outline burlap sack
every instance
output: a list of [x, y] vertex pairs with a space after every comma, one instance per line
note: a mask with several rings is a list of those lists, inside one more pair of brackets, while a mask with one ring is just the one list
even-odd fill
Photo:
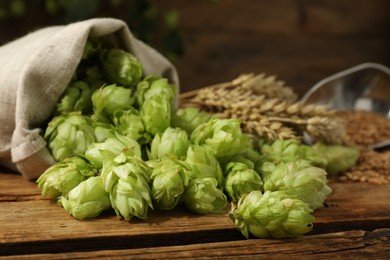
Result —
[[116, 19], [102, 18], [104, 19], [93, 19], [75, 23], [65, 26], [48, 27], [29, 34], [21, 38], [0, 47], [0, 164], [17, 171], [30, 180], [36, 179], [46, 169], [55, 162], [46, 146], [46, 142], [41, 135], [43, 131], [41, 127], [49, 118], [59, 98], [70, 81], [79, 63], [88, 37], [109, 37], [113, 44], [134, 54], [144, 66], [145, 74], [156, 74], [164, 76], [177, 86], [179, 85], [176, 71], [172, 64], [157, 52], [140, 41], [133, 36], [124, 22]]

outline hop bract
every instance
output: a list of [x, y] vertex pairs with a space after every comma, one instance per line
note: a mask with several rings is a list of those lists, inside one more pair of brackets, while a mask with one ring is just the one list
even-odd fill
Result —
[[311, 162], [312, 166], [317, 166], [323, 168], [325, 168], [328, 162], [326, 156], [325, 156], [314, 149], [311, 146], [305, 145], [297, 140], [291, 139], [289, 140], [277, 140], [270, 144], [264, 144], [261, 148], [262, 157], [262, 161], [273, 162], [271, 163], [277, 164], [281, 162], [287, 163], [289, 162], [293, 162], [299, 159], [304, 159]]
[[326, 172], [330, 175], [336, 175], [347, 170], [351, 168], [356, 164], [359, 157], [359, 149], [355, 147], [349, 147], [338, 145], [328, 145], [317, 143], [311, 148], [320, 156], [326, 158], [327, 162], [325, 168]]
[[51, 151], [53, 156], [57, 161], [61, 161], [67, 158], [77, 155], [83, 155], [88, 148], [95, 140], [94, 130], [90, 118], [85, 116], [78, 112], [74, 112], [62, 115], [55, 117], [50, 121], [43, 137], [48, 141], [48, 146]]
[[94, 110], [92, 117], [95, 121], [111, 122], [113, 114], [118, 110], [126, 110], [131, 109], [135, 101], [135, 97], [133, 92], [131, 89], [118, 86], [113, 84], [101, 88], [95, 91], [92, 95], [92, 102]]
[[92, 103], [91, 101], [92, 91], [88, 85], [88, 84], [82, 81], [77, 81], [72, 83], [68, 86], [57, 104], [57, 110], [58, 114], [68, 113], [74, 111], [80, 111], [84, 114], [89, 114], [92, 110]]
[[282, 162], [291, 162], [296, 160], [300, 158], [301, 154], [300, 155], [301, 150], [300, 149], [301, 145], [298, 140], [290, 139], [285, 140], [277, 140], [269, 144], [264, 144], [261, 148], [261, 152], [263, 155], [263, 160], [271, 162], [275, 164]]
[[189, 171], [189, 167], [184, 163], [177, 160], [173, 160], [168, 158], [165, 158], [157, 163], [154, 167], [150, 178], [151, 180], [152, 197], [158, 209], [163, 210], [169, 210], [173, 208], [178, 204], [185, 189], [188, 186], [189, 180], [187, 176], [187, 172]]
[[174, 105], [176, 96], [176, 87], [169, 83], [167, 79], [157, 75], [149, 75], [144, 78], [137, 86], [137, 103], [140, 107], [144, 104], [145, 100], [147, 100], [155, 96], [159, 96], [167, 100], [171, 105], [174, 109]]
[[295, 237], [300, 236], [308, 232], [312, 229], [312, 224], [315, 218], [311, 215], [312, 210], [306, 203], [298, 199], [290, 198], [282, 192], [278, 191], [271, 192], [267, 190], [263, 195], [261, 191], [253, 191], [246, 195], [240, 198], [236, 208], [233, 203], [229, 214], [230, 218], [234, 221], [237, 227], [246, 238], [249, 238], [250, 234], [259, 238], [266, 238], [271, 237], [276, 238]]
[[215, 156], [219, 159], [223, 159], [228, 158], [240, 153], [250, 146], [249, 140], [247, 136], [242, 133], [240, 126], [240, 121], [236, 119], [218, 119], [214, 118], [209, 120], [208, 122], [202, 124], [195, 128], [190, 137], [190, 139], [194, 144], [198, 145], [205, 146], [212, 150]]
[[200, 214], [215, 213], [222, 213], [227, 203], [227, 199], [225, 194], [217, 187], [218, 183], [216, 179], [212, 178], [203, 178], [199, 179], [195, 179], [190, 182], [188, 187], [183, 196], [183, 202], [186, 207], [193, 212]]
[[77, 156], [73, 157], [64, 159], [64, 161], [55, 163], [44, 172], [37, 180], [38, 186], [42, 191], [42, 197], [49, 197], [53, 199], [57, 199], [60, 195], [67, 196], [68, 193], [81, 182], [85, 180], [89, 177], [97, 175], [97, 170], [90, 165], [84, 158]]
[[106, 76], [110, 83], [113, 83], [128, 87], [131, 86], [136, 86], [140, 80], [143, 74], [143, 69], [141, 64], [136, 57], [132, 55], [132, 54], [121, 49], [114, 48], [107, 50], [102, 50], [100, 54], [100, 60], [104, 70]]
[[144, 144], [149, 142], [151, 138], [149, 134], [145, 132], [145, 129], [138, 111], [134, 108], [131, 108], [127, 110], [118, 110], [114, 112], [113, 117], [113, 122], [117, 131], [121, 134], [129, 137], [139, 142], [140, 143]]
[[148, 207], [153, 208], [149, 184], [150, 172], [151, 170], [143, 160], [137, 157], [129, 156], [124, 152], [119, 155], [110, 163], [104, 166], [101, 174], [105, 190], [109, 192], [111, 204], [112, 207], [115, 211], [118, 217], [123, 217], [124, 219], [129, 221], [134, 216], [143, 219], [147, 219]]
[[66, 211], [71, 215], [77, 219], [82, 220], [88, 218], [94, 218], [101, 214], [104, 211], [110, 208], [111, 205], [108, 193], [104, 189], [102, 184], [102, 180], [100, 176], [98, 176], [89, 178], [81, 183], [69, 192], [68, 196], [60, 196], [58, 203], [63, 206]]
[[211, 114], [204, 112], [200, 111], [198, 108], [192, 107], [182, 109], [178, 109], [172, 118], [172, 126], [180, 128], [186, 131], [188, 135], [192, 135], [191, 134], [196, 127], [202, 124], [207, 122], [211, 118]]
[[115, 136], [109, 138], [103, 142], [99, 143], [92, 143], [85, 153], [85, 157], [91, 162], [91, 164], [98, 168], [102, 168], [104, 164], [108, 163], [121, 153], [126, 150], [127, 154], [141, 158], [141, 148], [138, 142], [126, 136], [123, 136], [119, 134], [115, 134]]
[[115, 137], [117, 133], [116, 129], [115, 129], [114, 125], [113, 125], [109, 123], [98, 121], [92, 121], [92, 126], [94, 130], [95, 140], [95, 142], [99, 143], [103, 142], [109, 138], [111, 137]]
[[173, 128], [169, 127], [161, 134], [157, 133], [153, 139], [151, 145], [151, 150], [149, 154], [149, 159], [161, 159], [166, 157], [170, 157], [174, 158], [181, 159], [185, 158], [188, 148], [190, 144], [187, 133], [183, 130], [179, 128]]
[[253, 147], [249, 146], [240, 153], [230, 158], [230, 159], [228, 163], [232, 161], [237, 162], [243, 163], [244, 164], [249, 168], [254, 170], [258, 173], [261, 173], [262, 165], [262, 157], [260, 153], [256, 151]]
[[203, 178], [212, 178], [216, 179], [218, 183], [218, 187], [221, 188], [223, 184], [223, 174], [222, 169], [218, 161], [212, 152], [212, 151], [204, 147], [196, 145], [191, 145], [187, 151], [187, 155], [185, 161], [190, 167], [191, 169], [187, 174], [191, 180]]
[[227, 171], [227, 175], [224, 180], [224, 189], [232, 201], [237, 201], [244, 195], [249, 193], [254, 190], [263, 190], [263, 183], [261, 178], [257, 172], [250, 168], [245, 164], [238, 162], [230, 162], [227, 166], [226, 173]]
[[140, 115], [143, 123], [145, 127], [145, 130], [153, 136], [158, 132], [162, 132], [170, 126], [171, 120], [171, 104], [169, 100], [165, 96], [161, 95], [157, 95], [145, 100], [140, 109]]
[[297, 198], [307, 203], [313, 209], [321, 208], [327, 196], [331, 193], [331, 189], [327, 184], [327, 174], [325, 170], [321, 168], [313, 166], [307, 161], [303, 160], [299, 160], [291, 163], [281, 163], [277, 165], [273, 173], [268, 178], [264, 180], [264, 191], [275, 191], [277, 190], [282, 191], [292, 197]]

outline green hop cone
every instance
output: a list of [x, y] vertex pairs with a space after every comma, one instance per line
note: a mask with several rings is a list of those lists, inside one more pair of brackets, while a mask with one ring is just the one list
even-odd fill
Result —
[[111, 204], [118, 217], [122, 217], [128, 221], [134, 216], [143, 219], [147, 219], [148, 207], [153, 208], [151, 195], [151, 191], [149, 186], [150, 168], [142, 159], [128, 155], [124, 152], [117, 156], [108, 164], [103, 167], [101, 175], [102, 177], [104, 189], [109, 192]]
[[62, 162], [58, 162], [49, 167], [37, 180], [38, 186], [42, 191], [42, 197], [49, 197], [53, 199], [57, 199], [60, 195], [67, 196], [68, 193], [81, 182], [85, 180], [89, 177], [97, 175], [97, 170], [90, 165], [85, 159], [79, 156], [74, 156], [76, 157], [66, 158]]
[[184, 159], [186, 155], [188, 148], [190, 144], [187, 133], [183, 130], [179, 128], [173, 128], [169, 127], [162, 133], [157, 133], [153, 139], [151, 143], [151, 150], [149, 154], [149, 159], [162, 159], [166, 157], [170, 157], [180, 159]]
[[115, 136], [117, 133], [114, 125], [112, 124], [99, 121], [92, 121], [92, 126], [94, 130], [95, 142], [99, 143], [103, 142], [109, 138], [111, 137], [115, 137]]
[[95, 140], [94, 129], [93, 130], [91, 119], [83, 115], [79, 112], [74, 112], [67, 114], [54, 117], [49, 123], [45, 132], [44, 137], [48, 143], [48, 146], [53, 156], [57, 161], [61, 161], [65, 159], [77, 155], [83, 155], [88, 148]]
[[187, 174], [191, 180], [203, 178], [215, 178], [218, 182], [218, 187], [221, 188], [223, 184], [223, 174], [222, 169], [218, 161], [214, 155], [210, 150], [205, 147], [196, 145], [190, 145], [187, 151], [187, 155], [185, 161], [189, 165], [191, 169]]
[[230, 162], [226, 168], [227, 175], [224, 181], [224, 189], [226, 193], [232, 201], [236, 202], [244, 195], [249, 193], [254, 190], [258, 190], [263, 191], [263, 182], [261, 178], [257, 172], [250, 168], [245, 164], [238, 162]]
[[171, 105], [169, 100], [163, 96], [156, 95], [149, 99], [145, 100], [140, 109], [140, 115], [143, 123], [145, 127], [146, 132], [150, 133], [153, 137], [157, 132], [162, 132], [170, 126], [171, 122]]
[[94, 110], [92, 117], [95, 121], [101, 121], [110, 123], [112, 119], [113, 114], [118, 110], [126, 110], [131, 109], [135, 101], [135, 96], [133, 90], [112, 84], [112, 85], [105, 86], [95, 91], [92, 95], [92, 102]]
[[[241, 153], [234, 156], [230, 158], [227, 162], [228, 164], [230, 161], [239, 162], [245, 164], [248, 168], [253, 169], [257, 172], [259, 173], [261, 172], [262, 160], [261, 162], [262, 157], [260, 153], [256, 151], [253, 147], [249, 146], [248, 148], [244, 149]], [[227, 165], [226, 163], [225, 167], [225, 169]]]
[[190, 137], [191, 142], [197, 145], [205, 146], [212, 150], [217, 159], [224, 159], [232, 157], [243, 152], [250, 144], [248, 137], [242, 133], [240, 126], [240, 121], [236, 119], [218, 119], [214, 118], [209, 120], [208, 122], [202, 124], [195, 128]]
[[268, 161], [277, 164], [281, 162], [291, 162], [296, 160], [300, 158], [301, 154], [300, 155], [301, 149], [301, 144], [298, 140], [290, 139], [285, 140], [277, 140], [269, 144], [264, 144], [261, 148], [261, 153], [263, 156], [263, 161]]
[[148, 133], [145, 132], [145, 128], [142, 121], [138, 111], [133, 107], [127, 110], [118, 110], [114, 112], [113, 117], [113, 122], [117, 131], [121, 134], [129, 137], [137, 141], [142, 144], [146, 144], [150, 141], [151, 137]]
[[105, 74], [110, 83], [117, 84], [128, 87], [132, 86], [135, 87], [143, 76], [143, 69], [141, 64], [135, 56], [130, 53], [120, 49], [113, 48], [109, 50], [105, 49], [100, 52], [100, 61], [102, 65]]
[[182, 196], [182, 200], [185, 206], [191, 211], [199, 214], [216, 213], [223, 213], [224, 210], [227, 204], [227, 199], [225, 194], [218, 187], [218, 181], [213, 178], [203, 178], [199, 179], [195, 179], [190, 182], [186, 191]]
[[310, 208], [316, 209], [321, 208], [327, 196], [331, 193], [332, 189], [327, 184], [327, 174], [325, 170], [318, 167], [312, 166], [310, 162], [303, 160], [299, 160], [289, 163], [281, 163], [277, 165], [274, 171], [268, 178], [264, 180], [264, 191], [275, 191], [277, 190], [282, 191], [288, 195], [299, 199], [309, 204]]
[[276, 165], [274, 163], [265, 161], [261, 164], [259, 172], [260, 172], [261, 176], [264, 181], [269, 178], [274, 171], [275, 171], [276, 167]]
[[327, 161], [327, 165], [325, 167], [326, 172], [330, 175], [336, 175], [349, 169], [353, 167], [357, 163], [359, 156], [359, 149], [355, 147], [349, 147], [338, 145], [328, 145], [317, 143], [311, 148], [318, 154], [323, 157], [325, 157]]
[[126, 150], [128, 155], [136, 156], [141, 158], [141, 148], [138, 142], [126, 136], [124, 136], [117, 134], [114, 136], [109, 138], [103, 142], [99, 143], [92, 143], [85, 153], [85, 157], [90, 161], [92, 165], [98, 168], [102, 168], [104, 164], [109, 162], [124, 151]]
[[174, 108], [175, 99], [176, 95], [176, 87], [173, 85], [168, 83], [168, 79], [162, 77], [157, 75], [150, 75], [145, 77], [143, 81], [139, 82], [137, 86], [137, 103], [141, 108], [145, 100], [152, 98], [154, 96], [160, 96], [165, 98], [171, 104], [171, 108]]
[[194, 107], [189, 107], [182, 109], [178, 109], [172, 118], [172, 126], [180, 128], [186, 131], [189, 136], [190, 136], [194, 129], [198, 126], [210, 120], [211, 116], [212, 115], [206, 112], [199, 111], [199, 109]]
[[232, 202], [232, 207], [229, 213], [229, 217], [233, 220], [237, 227], [246, 238], [249, 238], [251, 234], [258, 238], [266, 238], [270, 237], [274, 238], [297, 237], [309, 232], [312, 228], [314, 218], [311, 214], [312, 210], [306, 203], [298, 199], [290, 198], [282, 192], [278, 191], [271, 192], [267, 190], [263, 195], [261, 191], [253, 191], [239, 199], [236, 207]]
[[318, 167], [325, 168], [328, 163], [326, 156], [314, 149], [310, 146], [302, 144], [299, 140], [288, 139], [290, 140], [277, 140], [270, 144], [264, 144], [261, 148], [262, 157], [262, 161], [271, 162], [275, 164], [282, 162], [286, 163], [295, 161], [299, 159], [304, 159], [311, 162], [312, 165]]
[[92, 100], [91, 102], [92, 91], [88, 84], [82, 81], [77, 81], [72, 83], [66, 88], [57, 105], [57, 110], [58, 114], [68, 113], [74, 111], [80, 111], [84, 114], [88, 114], [92, 112]]
[[177, 160], [173, 160], [168, 158], [165, 158], [154, 165], [150, 179], [151, 179], [151, 185], [152, 197], [154, 202], [158, 209], [163, 210], [169, 210], [175, 207], [179, 202], [189, 182], [187, 171], [189, 171], [189, 167], [184, 163]]
[[82, 182], [77, 186], [69, 192], [68, 196], [61, 196], [58, 201], [59, 204], [64, 207], [67, 212], [75, 218], [81, 220], [89, 218], [94, 218], [100, 215], [104, 211], [111, 207], [109, 195], [104, 189], [102, 184], [102, 180], [100, 176], [95, 176], [97, 177], [92, 177]]

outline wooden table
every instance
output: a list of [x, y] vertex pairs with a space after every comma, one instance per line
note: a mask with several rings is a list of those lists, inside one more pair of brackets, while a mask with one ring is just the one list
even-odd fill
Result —
[[129, 222], [118, 219], [113, 212], [107, 212], [95, 219], [80, 221], [73, 218], [60, 207], [50, 200], [42, 198], [36, 184], [23, 179], [20, 175], [9, 173], [2, 168], [0, 175], [0, 257], [6, 259], [27, 259], [36, 258], [40, 259], [89, 258], [135, 258], [139, 259], [210, 258], [283, 258], [287, 257], [295, 259], [309, 258], [390, 259], [390, 185], [379, 186], [362, 183], [342, 183], [332, 179], [330, 184], [334, 191], [327, 199], [327, 206], [315, 212], [316, 219], [313, 230], [304, 236], [298, 238], [280, 239], [245, 239], [225, 214], [196, 215], [180, 208], [165, 212], [151, 212], [148, 220], [144, 221], [134, 219]]

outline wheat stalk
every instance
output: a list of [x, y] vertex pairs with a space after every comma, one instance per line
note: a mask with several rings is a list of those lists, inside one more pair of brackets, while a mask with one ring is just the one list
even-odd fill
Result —
[[306, 131], [313, 139], [333, 143], [340, 143], [344, 134], [344, 126], [342, 121], [336, 116], [335, 112], [322, 105], [307, 105], [300, 102], [292, 102], [293, 96], [288, 93], [291, 89], [284, 86], [283, 82], [276, 81], [274, 77], [267, 77], [263, 74], [258, 75], [250, 74], [243, 74], [236, 79], [229, 83], [221, 84], [215, 87], [210, 87], [199, 90], [187, 103], [200, 109], [217, 115], [222, 118], [237, 118], [241, 120], [243, 130], [248, 133], [262, 137], [271, 141], [278, 139], [289, 139], [302, 138]]

